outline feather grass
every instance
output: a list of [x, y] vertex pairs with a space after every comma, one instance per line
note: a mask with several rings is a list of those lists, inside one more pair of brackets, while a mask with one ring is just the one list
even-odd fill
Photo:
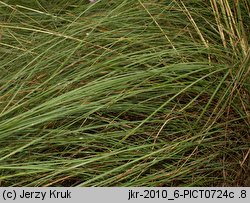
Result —
[[245, 0], [232, 1], [222, 0], [198, 1], [165, 1], [147, 0], [131, 1], [123, 0], [97, 1], [91, 4], [86, 1], [51, 1], [35, 0], [29, 1], [0, 1], [0, 147], [0, 186], [249, 186], [250, 113], [250, 51], [249, 2]]

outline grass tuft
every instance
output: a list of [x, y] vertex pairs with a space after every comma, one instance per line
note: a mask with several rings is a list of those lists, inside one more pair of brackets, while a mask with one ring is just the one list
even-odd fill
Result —
[[173, 1], [139, 0], [100, 0], [93, 3], [83, 0], [79, 1], [73, 0], [52, 1], [38, 0], [7, 0], [0, 3], [0, 186], [250, 186], [249, 174], [250, 170], [250, 55], [250, 5], [248, 0]]

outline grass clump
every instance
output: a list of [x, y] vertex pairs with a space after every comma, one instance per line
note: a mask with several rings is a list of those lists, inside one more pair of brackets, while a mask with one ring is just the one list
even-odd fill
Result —
[[8, 0], [0, 2], [0, 170], [0, 186], [250, 186], [249, 176], [250, 126], [250, 47], [250, 6], [247, 0], [232, 1], [222, 0], [199, 1], [113, 0], [102, 0], [92, 4], [87, 1]]

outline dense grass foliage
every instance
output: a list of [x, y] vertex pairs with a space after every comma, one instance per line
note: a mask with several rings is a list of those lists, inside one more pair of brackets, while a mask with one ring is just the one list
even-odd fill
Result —
[[0, 186], [7, 186], [244, 186], [250, 186], [249, 174], [250, 170], [249, 155], [250, 147], [250, 4], [248, 0], [210, 0], [204, 1], [158, 0], [100, 0], [95, 3], [90, 3], [86, 0], [62, 0], [58, 1], [40, 0], [5, 0], [0, 3]]

